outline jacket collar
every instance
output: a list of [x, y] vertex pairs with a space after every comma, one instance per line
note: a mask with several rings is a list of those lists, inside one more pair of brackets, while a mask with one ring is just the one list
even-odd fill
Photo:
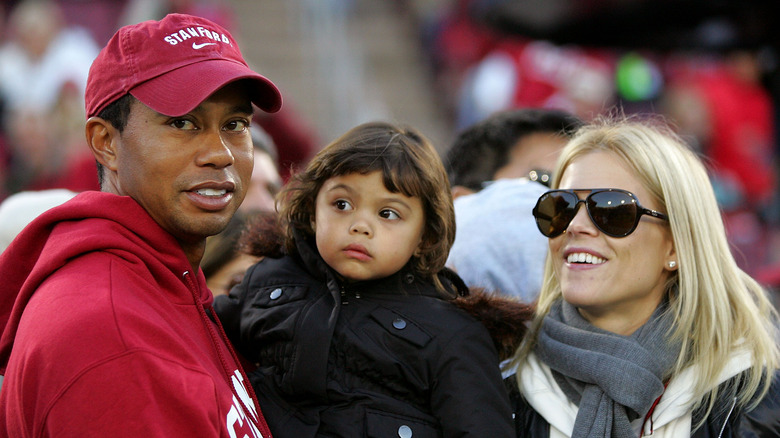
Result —
[[[296, 228], [294, 234], [296, 243], [297, 257], [308, 272], [316, 278], [325, 281], [331, 291], [336, 292], [341, 292], [378, 295], [385, 294], [398, 295], [400, 290], [403, 294], [439, 297], [440, 295], [436, 290], [432, 283], [415, 274], [409, 263], [398, 272], [387, 277], [372, 280], [352, 282], [347, 281], [325, 263], [318, 251], [314, 240]], [[444, 285], [449, 285], [450, 281], [444, 281]]]

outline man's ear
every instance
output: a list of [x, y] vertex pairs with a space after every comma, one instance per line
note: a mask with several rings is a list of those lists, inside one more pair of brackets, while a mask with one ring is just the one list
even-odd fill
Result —
[[110, 122], [98, 117], [91, 117], [87, 120], [85, 130], [87, 143], [91, 150], [95, 158], [101, 165], [110, 170], [115, 171], [117, 163], [116, 146], [119, 133], [117, 129], [113, 127]]

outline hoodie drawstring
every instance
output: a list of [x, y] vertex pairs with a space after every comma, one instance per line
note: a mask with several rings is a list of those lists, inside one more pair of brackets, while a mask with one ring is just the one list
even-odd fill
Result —
[[[261, 426], [265, 421], [260, 408], [259, 402], [252, 386], [247, 376], [244, 371], [240, 361], [231, 344], [219, 320], [214, 311], [213, 307], [208, 308], [213, 318], [209, 317], [203, 305], [196, 292], [197, 288], [189, 271], [185, 271], [181, 276], [186, 281], [202, 320], [208, 331], [215, 349], [225, 372], [227, 382], [236, 399], [241, 403], [248, 417], [249, 417], [253, 411], [257, 413], [256, 425], [261, 432], [266, 433], [270, 433], [267, 428]], [[221, 348], [219, 348], [219, 340], [223, 341], [231, 355], [244, 381], [244, 387], [250, 397], [255, 405], [257, 409], [251, 409], [245, 404], [243, 399], [238, 393], [232, 382], [233, 373]], [[211, 323], [212, 321], [217, 327], [219, 331], [219, 336]]]

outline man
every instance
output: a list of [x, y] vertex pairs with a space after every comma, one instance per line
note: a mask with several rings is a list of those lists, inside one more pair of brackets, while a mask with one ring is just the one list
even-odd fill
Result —
[[452, 188], [454, 197], [477, 192], [493, 181], [500, 179], [528, 177], [547, 185], [550, 170], [554, 167], [559, 153], [574, 130], [582, 124], [578, 118], [564, 111], [559, 110], [535, 108], [521, 108], [498, 112], [468, 127], [459, 133], [447, 153], [445, 163]]
[[254, 169], [244, 202], [240, 206], [239, 211], [249, 214], [254, 214], [258, 212], [275, 212], [275, 197], [281, 188], [283, 184], [277, 165], [277, 150], [273, 139], [260, 127], [253, 125], [251, 131], [254, 146]]
[[448, 259], [448, 266], [456, 270], [469, 286], [477, 286], [519, 298], [527, 302], [534, 301], [541, 285], [544, 263], [547, 250], [547, 239], [539, 236], [531, 211], [539, 196], [547, 190], [550, 173], [562, 149], [575, 129], [583, 123], [579, 119], [563, 111], [547, 109], [524, 108], [499, 112], [467, 128], [458, 135], [449, 151], [445, 160], [454, 198], [457, 234]]
[[161, 19], [121, 28], [92, 63], [86, 91], [86, 139], [98, 164], [101, 192], [86, 192], [40, 216], [27, 227], [0, 257], [0, 370], [5, 376], [0, 397], [0, 436], [179, 436], [266, 437], [270, 435], [245, 374], [212, 311], [212, 297], [199, 266], [207, 237], [223, 230], [242, 201], [251, 176], [253, 147], [249, 129], [253, 103], [268, 113], [281, 107], [281, 94], [269, 80], [248, 68], [233, 37], [222, 27], [199, 17], [173, 14]]

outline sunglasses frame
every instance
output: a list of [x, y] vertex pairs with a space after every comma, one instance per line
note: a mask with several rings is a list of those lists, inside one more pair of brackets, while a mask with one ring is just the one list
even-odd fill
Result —
[[[532, 211], [537, 227], [542, 234], [549, 238], [555, 238], [565, 233], [571, 222], [579, 211], [580, 205], [584, 203], [590, 220], [599, 231], [611, 237], [619, 238], [628, 236], [636, 230], [642, 216], [646, 215], [667, 221], [669, 220], [667, 215], [663, 213], [643, 207], [636, 196], [627, 190], [611, 188], [595, 188], [593, 189], [560, 189], [550, 190], [542, 194], [537, 201]], [[588, 202], [594, 194], [602, 193], [605, 192], [615, 192], [624, 194], [631, 198], [634, 204], [637, 208], [637, 213], [633, 224], [629, 230], [623, 234], [612, 233], [602, 229], [594, 219], [591, 211]], [[558, 192], [566, 193], [574, 196], [577, 200], [574, 209], [574, 213], [560, 232], [547, 234], [539, 222], [539, 206], [542, 200], [551, 194]], [[577, 192], [588, 192], [588, 195], [583, 199], [580, 198]], [[544, 219], [552, 221], [552, 218]]]

